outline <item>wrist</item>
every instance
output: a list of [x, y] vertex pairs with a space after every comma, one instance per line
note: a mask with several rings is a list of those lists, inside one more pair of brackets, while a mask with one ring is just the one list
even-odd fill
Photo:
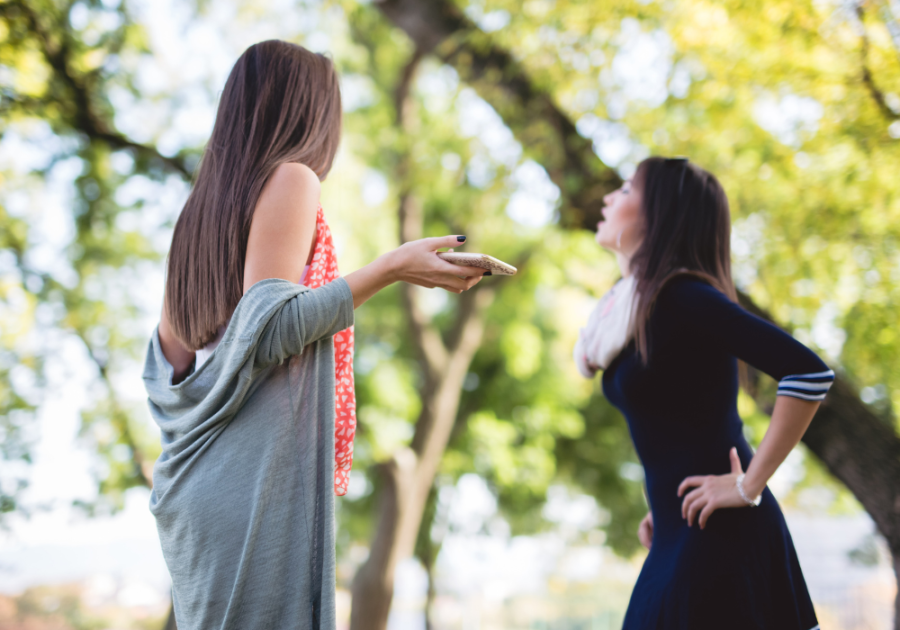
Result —
[[758, 478], [754, 473], [748, 470], [745, 475], [743, 486], [747, 493], [752, 495], [751, 498], [761, 495], [765, 488], [767, 480]]
[[377, 267], [377, 275], [383, 280], [380, 284], [384, 287], [388, 286], [400, 280], [400, 266], [397, 260], [397, 250], [395, 249], [380, 256], [374, 263]]

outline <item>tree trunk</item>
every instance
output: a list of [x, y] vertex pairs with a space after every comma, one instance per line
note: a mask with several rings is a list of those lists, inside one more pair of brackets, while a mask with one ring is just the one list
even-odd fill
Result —
[[[464, 378], [482, 336], [484, 311], [491, 301], [492, 293], [487, 288], [477, 291], [473, 288], [461, 298], [460, 315], [467, 320], [460, 344], [451, 352], [445, 352], [446, 359], [437, 365], [425, 368], [425, 384], [421, 393], [423, 409], [417, 422], [411, 448], [396, 454], [389, 463], [380, 467], [383, 489], [379, 497], [380, 511], [369, 557], [353, 579], [352, 594], [351, 630], [383, 630], [386, 626], [392, 595], [395, 569], [398, 561], [412, 556], [429, 492], [456, 419]], [[435, 342], [443, 344], [436, 330], [419, 326], [415, 323], [410, 326], [418, 332], [420, 350]], [[405, 302], [411, 303], [407, 311], [415, 310], [411, 295]]]
[[[620, 178], [598, 159], [589, 140], [580, 136], [568, 116], [553, 103], [551, 96], [533, 83], [522, 66], [508, 52], [494, 45], [488, 35], [480, 30], [449, 0], [379, 0], [376, 5], [388, 19], [405, 31], [423, 52], [432, 52], [453, 68], [500, 114], [531, 157], [543, 164], [562, 194], [561, 222], [565, 227], [595, 229], [603, 194], [620, 185]], [[839, 375], [803, 439], [808, 448], [823, 462], [830, 472], [849, 488], [872, 517], [891, 550], [896, 574], [900, 581], [900, 435], [870, 411], [847, 381]], [[895, 629], [900, 630], [900, 595], [895, 603]], [[741, 303], [752, 312], [762, 312], [744, 295]]]
[[[382, 630], [386, 627], [393, 589], [394, 574], [398, 561], [412, 556], [429, 493], [456, 419], [464, 378], [482, 337], [484, 311], [494, 296], [489, 289], [473, 289], [461, 296], [460, 317], [466, 320], [459, 345], [450, 352], [443, 352], [445, 360], [424, 370], [425, 384], [421, 393], [423, 408], [417, 423], [411, 447], [396, 454], [389, 463], [380, 467], [383, 489], [379, 497], [380, 512], [369, 557], [359, 570], [353, 582], [352, 595], [351, 630]], [[444, 348], [437, 331], [429, 327], [421, 327], [418, 322], [410, 325], [417, 333], [419, 348]], [[415, 322], [413, 295], [406, 299], [408, 316]]]
[[424, 610], [425, 616], [425, 630], [434, 630], [434, 604], [436, 599], [435, 568], [436, 561], [443, 543], [443, 535], [440, 540], [435, 540], [432, 535], [435, 524], [440, 520], [442, 525], [446, 527], [447, 523], [442, 519], [438, 509], [438, 489], [434, 484], [430, 491], [416, 543], [415, 554], [425, 569], [428, 581]]
[[[386, 628], [392, 596], [395, 571], [398, 561], [412, 556], [430, 491], [456, 419], [464, 379], [483, 335], [485, 311], [493, 299], [493, 289], [478, 285], [460, 295], [455, 324], [447, 342], [419, 308], [414, 286], [403, 284], [401, 288], [405, 313], [419, 357], [423, 381], [420, 393], [422, 407], [410, 448], [398, 452], [379, 470], [383, 486], [379, 499], [380, 511], [369, 557], [357, 572], [352, 585], [351, 630], [382, 630]], [[410, 190], [401, 193], [398, 211], [401, 243], [421, 238], [424, 224], [421, 208]], [[417, 50], [402, 74], [395, 96], [398, 128], [408, 134], [411, 116], [408, 91], [423, 52]], [[403, 187], [410, 164], [406, 156], [401, 156], [397, 168], [396, 178]]]
[[398, 547], [402, 520], [406, 513], [410, 486], [415, 474], [416, 458], [414, 453], [409, 449], [396, 453], [391, 460], [377, 467], [382, 483], [379, 499], [380, 510], [377, 527], [371, 544], [369, 557], [356, 573], [352, 587], [351, 629], [385, 629], [392, 599], [394, 574], [399, 555], [395, 552]]

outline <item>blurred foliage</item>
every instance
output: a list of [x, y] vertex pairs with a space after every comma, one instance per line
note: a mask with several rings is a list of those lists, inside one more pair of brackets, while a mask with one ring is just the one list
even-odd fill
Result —
[[[5, 324], [0, 339], [0, 365], [30, 380], [31, 396], [15, 395], [16, 378], [4, 378], [0, 384], [0, 425], [3, 429], [4, 459], [24, 459], [33, 436], [23, 436], [24, 419], [33, 420], [38, 401], [55, 393], [46, 386], [44, 366], [55, 362], [64, 367], [69, 361], [62, 354], [68, 338], [76, 339], [96, 374], [83, 415], [82, 437], [98, 449], [102, 495], [88, 508], [121, 508], [124, 489], [147, 484], [146, 471], [159, 450], [158, 441], [137, 426], [135, 406], [122, 401], [113, 384], [114, 375], [139, 358], [147, 342], [146, 331], [137, 325], [148, 263], [157, 265], [163, 253], [153, 245], [152, 235], [131, 219], [143, 201], [121, 202], [124, 184], [137, 178], [163, 182], [178, 162], [118, 134], [112, 123], [115, 111], [109, 96], [118, 89], [139, 96], [130, 71], [136, 58], [147, 53], [142, 27], [132, 22], [126, 6], [97, 2], [0, 2], [0, 135], [22, 152], [0, 174], [3, 195], [0, 199], [0, 320]], [[11, 479], [0, 479], [3, 508], [13, 505], [22, 478]]]
[[[687, 155], [720, 176], [733, 204], [735, 274], [741, 288], [853, 380], [885, 421], [895, 423], [900, 396], [898, 313], [900, 297], [900, 51], [887, 26], [894, 17], [887, 2], [702, 1], [597, 3], [590, 0], [475, 0], [463, 4], [468, 15], [516, 58], [594, 141], [599, 156], [627, 177], [641, 158], [652, 153]], [[342, 151], [322, 194], [348, 271], [397, 243], [397, 200], [401, 191], [412, 190], [426, 218], [426, 234], [466, 233], [468, 251], [484, 251], [522, 267], [516, 279], [490, 278], [499, 290], [487, 316], [484, 342], [473, 363], [437, 485], [451, 486], [461, 474], [475, 472], [488, 481], [514, 534], [552, 527], [542, 512], [549, 486], [561, 484], [594, 497], [607, 517], [600, 522], [612, 547], [625, 555], [637, 549], [635, 529], [645, 510], [640, 469], [624, 422], [592, 383], [577, 377], [569, 353], [590, 306], [618, 277], [615, 262], [584, 233], [562, 231], [553, 223], [554, 188], [539, 164], [546, 147], [519, 144], [494, 111], [449, 69], [427, 58], [418, 70], [411, 95], [415, 127], [405, 135], [396, 127], [395, 90], [413, 46], [368, 3], [325, 2], [332, 53], [343, 77], [346, 110]], [[75, 340], [93, 374], [81, 434], [97, 453], [100, 500], [88, 509], [116, 507], [128, 487], [144, 484], [159, 447], [142, 411], [121, 394], [115, 379], [139, 362], [147, 341], [147, 294], [158, 293], [168, 236], [199, 147], [159, 152], [160, 129], [139, 142], [120, 133], [115, 123], [128, 107], [167, 95], [145, 95], [134, 77], [152, 53], [146, 29], [132, 17], [128, 2], [0, 0], [0, 133], [4, 145], [21, 148], [22, 159], [0, 168], [0, 429], [5, 470], [0, 481], [0, 512], [11, 510], [25, 474], [5, 464], [27, 461], [34, 415], [46, 391], [48, 366], [61, 361], [66, 339]], [[360, 420], [352, 495], [339, 503], [341, 549], [369, 539], [377, 463], [409, 441], [420, 406], [418, 369], [396, 287], [379, 294], [357, 313], [357, 380]], [[433, 290], [422, 297], [447, 336], [456, 301]], [[752, 439], [760, 438], [767, 419], [747, 398], [741, 405]], [[237, 2], [243, 11], [265, 11], [265, 1]], [[825, 480], [822, 469], [810, 464], [807, 483]], [[163, 200], [172, 206], [159, 211], [155, 198], [172, 189], [180, 192]], [[420, 538], [420, 554], [437, 553]], [[202, 2], [194, 20], [208, 19]], [[49, 221], [64, 237], [48, 236]], [[441, 512], [430, 502], [429, 517]]]
[[900, 300], [900, 22], [895, 3], [876, 1], [795, 2], [772, 0], [749, 2], [619, 2], [601, 5], [587, 0], [530, 1], [494, 0], [470, 3], [467, 12], [525, 64], [537, 81], [551, 91], [584, 133], [594, 137], [600, 155], [627, 174], [646, 154], [687, 155], [719, 176], [729, 195], [733, 210], [735, 273], [740, 286], [802, 340], [818, 348], [865, 390], [863, 397], [891, 420], [900, 401], [900, 336], [896, 333]]

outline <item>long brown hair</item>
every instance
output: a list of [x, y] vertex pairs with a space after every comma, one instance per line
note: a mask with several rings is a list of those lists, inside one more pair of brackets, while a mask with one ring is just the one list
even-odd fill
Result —
[[715, 176], [684, 158], [650, 157], [641, 162], [632, 181], [642, 192], [642, 213], [645, 231], [644, 239], [631, 260], [632, 271], [635, 275], [638, 298], [635, 310], [635, 338], [638, 351], [645, 365], [649, 356], [648, 324], [656, 298], [663, 287], [669, 280], [678, 275], [692, 275], [707, 282], [736, 302], [737, 297], [731, 273], [730, 240], [730, 209], [725, 191]]
[[250, 46], [235, 63], [221, 95], [213, 131], [202, 158], [194, 186], [177, 221], [168, 258], [166, 289], [166, 312], [175, 336], [190, 350], [198, 350], [215, 338], [218, 329], [231, 316], [243, 293], [244, 264], [252, 217], [262, 189], [276, 168], [283, 163], [301, 163], [312, 169], [323, 180], [330, 170], [339, 142], [341, 123], [341, 101], [337, 74], [330, 59], [293, 44], [273, 39]]

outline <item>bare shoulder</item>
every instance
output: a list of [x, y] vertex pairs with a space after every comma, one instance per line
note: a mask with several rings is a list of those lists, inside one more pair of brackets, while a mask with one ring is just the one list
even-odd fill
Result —
[[285, 163], [278, 166], [270, 177], [263, 189], [259, 202], [259, 206], [280, 205], [297, 205], [301, 206], [311, 201], [317, 206], [321, 191], [321, 184], [315, 172], [305, 165], [297, 163]]
[[317, 175], [309, 167], [296, 163], [286, 163], [277, 167], [265, 185], [256, 206], [251, 224], [245, 260], [244, 291], [257, 281], [268, 278], [281, 278], [295, 283], [301, 278], [304, 266], [310, 257], [316, 229], [316, 220], [321, 188]]
[[252, 232], [254, 227], [267, 230], [290, 231], [301, 229], [303, 225], [314, 224], [319, 202], [321, 187], [319, 180], [315, 173], [305, 165], [294, 163], [286, 163], [278, 166], [266, 183], [258, 200], [254, 214]]
[[321, 190], [321, 184], [319, 178], [312, 169], [305, 165], [300, 163], [288, 162], [280, 165], [276, 168], [269, 181], [267, 187], [271, 186], [273, 189], [284, 189], [294, 192], [300, 192], [304, 189], [309, 188], [317, 193]]

